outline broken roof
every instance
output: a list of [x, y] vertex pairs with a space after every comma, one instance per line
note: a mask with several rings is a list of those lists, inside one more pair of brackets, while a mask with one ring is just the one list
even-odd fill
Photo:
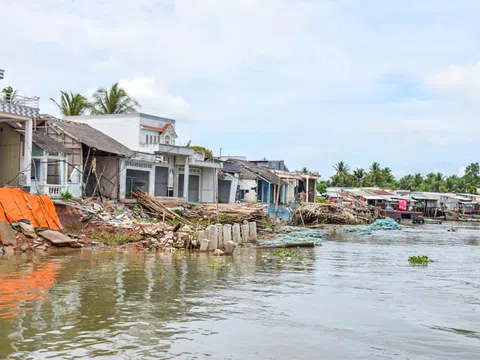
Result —
[[171, 127], [175, 137], [178, 137], [172, 123], [166, 123], [164, 126], [160, 127], [152, 125], [144, 124], [139, 125], [144, 129], [153, 130], [158, 132], [162, 134], [170, 127]]
[[48, 121], [51, 125], [61, 129], [78, 141], [92, 148], [102, 151], [127, 157], [130, 157], [135, 153], [119, 142], [102, 132], [84, 123], [67, 120], [62, 120], [49, 115], [41, 115], [39, 119]]
[[252, 179], [252, 174], [255, 178], [260, 177], [269, 182], [275, 184], [285, 185], [288, 184], [284, 181], [272, 171], [264, 167], [258, 166], [248, 161], [235, 159], [229, 159], [229, 161], [239, 164], [241, 168], [241, 178], [245, 178]]
[[55, 140], [51, 137], [45, 134], [37, 132], [32, 132], [32, 141], [47, 153], [59, 153], [70, 154], [72, 151], [59, 142]]

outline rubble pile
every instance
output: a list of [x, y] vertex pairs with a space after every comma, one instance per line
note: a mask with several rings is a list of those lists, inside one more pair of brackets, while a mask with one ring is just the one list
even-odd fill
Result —
[[294, 211], [292, 221], [294, 225], [313, 226], [323, 224], [340, 224], [355, 225], [368, 224], [373, 220], [372, 215], [367, 207], [351, 206], [343, 206], [335, 204], [306, 203], [308, 204], [304, 204]]
[[192, 245], [193, 232], [187, 225], [180, 231], [178, 231], [179, 226], [173, 227], [165, 223], [141, 222], [126, 222], [120, 223], [106, 222], [95, 220], [90, 225], [84, 235], [86, 239], [82, 236], [82, 240], [90, 245], [119, 246], [122, 248], [133, 248], [137, 250], [157, 250], [180, 249], [186, 248]]
[[18, 252], [37, 251], [41, 252], [45, 251], [50, 247], [66, 247], [77, 248], [84, 246], [74, 238], [68, 236], [59, 231], [39, 228], [35, 229], [34, 226], [29, 223], [29, 221], [24, 219], [13, 223], [12, 224], [0, 221], [0, 253], [11, 253]]

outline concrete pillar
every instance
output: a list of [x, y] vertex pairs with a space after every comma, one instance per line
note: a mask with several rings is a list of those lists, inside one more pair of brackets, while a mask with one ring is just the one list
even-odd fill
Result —
[[234, 224], [233, 225], [233, 241], [238, 244], [241, 244], [242, 242], [240, 227], [240, 224], [236, 223]]
[[200, 243], [200, 251], [207, 251], [211, 250], [210, 248], [210, 244], [211, 244], [210, 240], [206, 239], [203, 239]]
[[229, 224], [225, 224], [223, 227], [223, 238], [224, 244], [227, 244], [230, 240], [231, 242], [232, 236], [232, 226]]
[[184, 196], [185, 202], [188, 202], [188, 198], [189, 180], [189, 157], [187, 156], [185, 157], [184, 174]]
[[257, 241], [258, 239], [257, 235], [257, 231], [256, 222], [251, 222], [247, 225], [249, 225], [249, 237], [250, 241]]
[[223, 225], [221, 224], [217, 224], [215, 225], [217, 228], [217, 239], [218, 243], [217, 244], [218, 248], [222, 248], [224, 247], [223, 230]]
[[31, 184], [31, 172], [32, 150], [32, 141], [33, 125], [33, 121], [34, 120], [30, 119], [24, 122], [24, 153], [23, 160], [21, 168], [22, 173], [19, 179], [19, 185], [29, 187]]
[[230, 255], [233, 254], [234, 248], [238, 245], [232, 241], [229, 241], [225, 243], [225, 253], [226, 255]]
[[241, 235], [242, 243], [247, 242], [249, 242], [249, 225], [247, 224], [242, 224], [241, 227]]
[[210, 245], [209, 249], [213, 251], [214, 250], [218, 248], [218, 234], [217, 227], [214, 225], [212, 225], [207, 228], [207, 234], [208, 238], [210, 241]]
[[[40, 174], [39, 182], [42, 194], [48, 194], [47, 182], [48, 168], [48, 155], [49, 154], [45, 153], [41, 160], [39, 175]], [[34, 169], [31, 170], [34, 171]]]
[[308, 203], [309, 201], [309, 179], [310, 178], [306, 177], [306, 191], [305, 202]]
[[271, 194], [271, 184], [269, 183], [267, 183], [267, 191], [266, 202], [264, 201], [265, 203], [270, 204]]

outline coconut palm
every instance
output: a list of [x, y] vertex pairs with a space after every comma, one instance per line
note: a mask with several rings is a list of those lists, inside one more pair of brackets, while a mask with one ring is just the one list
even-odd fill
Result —
[[355, 180], [356, 184], [356, 185], [363, 186], [363, 182], [364, 178], [366, 175], [366, 171], [362, 168], [358, 168], [353, 171], [353, 176]]
[[336, 173], [332, 178], [332, 181], [334, 185], [339, 186], [348, 186], [350, 185], [350, 181], [349, 166], [343, 161], [341, 161], [332, 167], [335, 169]]
[[79, 116], [84, 114], [87, 110], [91, 109], [91, 105], [86, 97], [78, 93], [74, 93], [70, 91], [69, 93], [65, 91], [61, 91], [61, 96], [60, 105], [58, 102], [51, 98], [50, 99], [59, 109], [62, 115], [67, 116]]
[[17, 99], [17, 90], [14, 90], [11, 85], [7, 87], [3, 88], [1, 98], [1, 100], [8, 103], [15, 104], [18, 102]]
[[382, 182], [382, 170], [380, 165], [378, 162], [374, 162], [370, 167], [370, 171], [369, 176], [373, 185], [375, 186]]
[[140, 107], [139, 103], [134, 98], [130, 97], [124, 89], [120, 87], [118, 83], [114, 83], [109, 89], [103, 88], [98, 89], [93, 95], [93, 103], [92, 114], [104, 115], [105, 114], [128, 114], [137, 113], [136, 109]]

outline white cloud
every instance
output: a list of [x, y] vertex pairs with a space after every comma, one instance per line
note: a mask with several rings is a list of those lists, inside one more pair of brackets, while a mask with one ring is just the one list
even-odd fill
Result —
[[[7, 70], [8, 81], [26, 95], [41, 96], [41, 111], [55, 111], [48, 97], [58, 98], [59, 90], [83, 91], [108, 86], [119, 80], [143, 105], [142, 111], [177, 118], [181, 137], [191, 138], [211, 148], [223, 147], [226, 153], [242, 149], [249, 154], [267, 154], [288, 160], [291, 167], [323, 168], [329, 173], [333, 163], [361, 152], [362, 161], [369, 164], [382, 154], [377, 147], [392, 142], [412, 145], [405, 148], [401, 156], [416, 158], [418, 146], [422, 146], [422, 162], [432, 163], [446, 144], [460, 145], [468, 138], [473, 144], [478, 137], [472, 131], [476, 124], [476, 106], [463, 104], [455, 94], [479, 94], [479, 65], [448, 67], [456, 63], [473, 64], [479, 60], [475, 51], [480, 25], [476, 16], [480, 10], [480, 2], [473, 0], [458, 1], [434, 0], [392, 2], [378, 0], [367, 6], [357, 0], [329, 1], [253, 0], [158, 0], [118, 1], [2, 0], [2, 27], [10, 31], [0, 33], [0, 65]], [[399, 102], [394, 92], [398, 87], [379, 84], [379, 80], [390, 74], [406, 77], [410, 83], [426, 84], [425, 89], [445, 92], [442, 100]], [[451, 171], [456, 171], [460, 160], [451, 156]], [[406, 90], [407, 96], [401, 98], [416, 98]]]
[[140, 103], [141, 107], [140, 111], [147, 113], [157, 114], [161, 114], [161, 116], [173, 118], [179, 118], [183, 119], [188, 118], [190, 110], [190, 105], [182, 97], [169, 94], [167, 90], [158, 84], [154, 77], [135, 77], [137, 78], [120, 80], [119, 84], [126, 90], [128, 94], [134, 97]]
[[427, 78], [426, 83], [427, 86], [432, 89], [446, 92], [455, 92], [470, 96], [478, 99], [480, 96], [480, 62], [473, 65], [450, 65], [447, 69], [434, 74]]

